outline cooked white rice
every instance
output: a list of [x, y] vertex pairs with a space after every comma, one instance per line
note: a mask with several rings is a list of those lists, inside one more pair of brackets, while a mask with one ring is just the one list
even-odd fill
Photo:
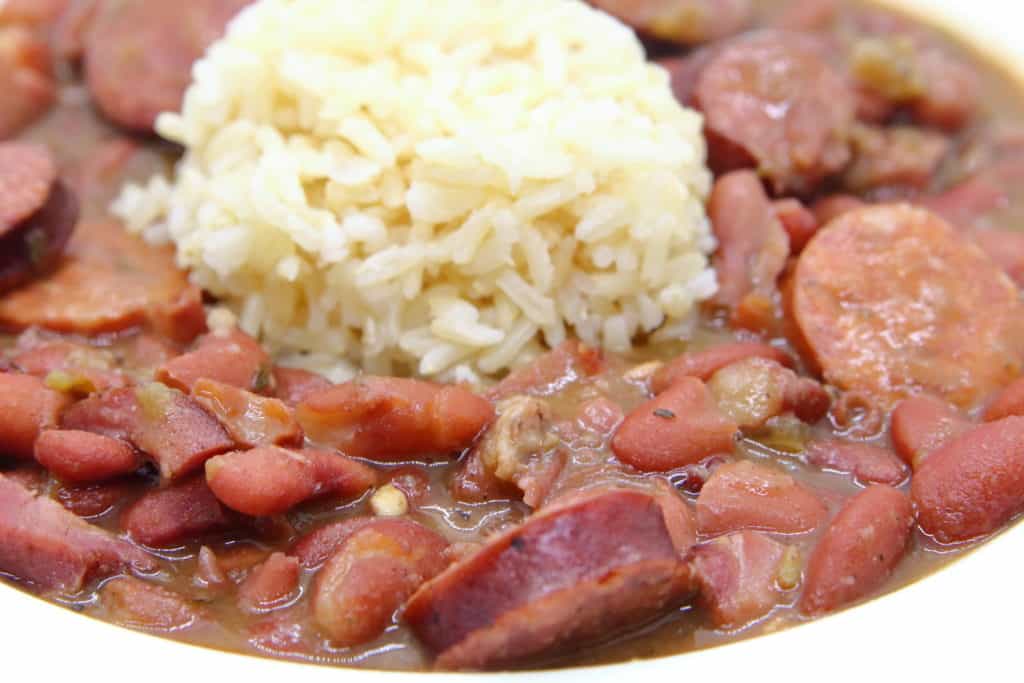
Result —
[[589, 344], [624, 352], [640, 334], [678, 335], [692, 319], [695, 303], [713, 294], [717, 283], [706, 256], [714, 247], [703, 205], [710, 184], [699, 115], [676, 104], [665, 70], [645, 63], [643, 49], [629, 28], [575, 0], [261, 0], [238, 16], [223, 39], [196, 66], [181, 114], [162, 114], [157, 131], [188, 149], [171, 182], [161, 177], [125, 189], [113, 208], [129, 227], [154, 241], [173, 240], [182, 266], [232, 310], [243, 328], [284, 354], [306, 354], [306, 365], [334, 364], [337, 378], [356, 368], [471, 378], [518, 365], [573, 333]]

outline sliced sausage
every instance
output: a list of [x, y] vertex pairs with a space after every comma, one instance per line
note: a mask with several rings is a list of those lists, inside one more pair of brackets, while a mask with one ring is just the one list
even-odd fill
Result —
[[41, 590], [74, 593], [79, 591], [88, 580], [109, 575], [128, 568], [147, 573], [156, 571], [156, 563], [148, 555], [132, 545], [80, 519], [49, 498], [34, 495], [27, 489], [0, 474], [0, 570], [32, 584]]
[[71, 402], [64, 394], [49, 389], [42, 379], [33, 376], [9, 373], [0, 373], [0, 414], [3, 418], [0, 422], [0, 454], [26, 460], [33, 459], [36, 440], [44, 430], [58, 426], [64, 410]]
[[238, 604], [244, 612], [259, 613], [275, 609], [287, 604], [297, 596], [299, 591], [300, 567], [298, 560], [279, 552], [272, 554], [261, 564], [253, 569], [238, 588]]
[[204, 410], [191, 398], [160, 383], [152, 382], [135, 387], [118, 389], [94, 395], [76, 404], [65, 412], [62, 422], [64, 428], [91, 432], [129, 441], [157, 464], [162, 477], [167, 480], [179, 479], [199, 469], [210, 457], [234, 449], [235, 445], [216, 419]]
[[746, 529], [791, 534], [809, 532], [819, 527], [827, 518], [828, 510], [819, 497], [788, 474], [774, 468], [749, 461], [740, 461], [719, 466], [701, 489], [696, 508], [699, 532], [706, 537]]
[[712, 259], [719, 281], [719, 289], [713, 300], [715, 304], [729, 310], [733, 326], [760, 331], [771, 329], [776, 309], [777, 290], [776, 283], [786, 264], [790, 251], [789, 237], [763, 188], [761, 180], [754, 171], [742, 170], [723, 175], [715, 182], [708, 205], [708, 213], [719, 246]]
[[124, 441], [97, 434], [73, 430], [47, 430], [40, 435], [35, 444], [35, 459], [63, 481], [83, 483], [102, 481], [134, 472], [141, 464], [139, 456], [131, 445]]
[[202, 477], [197, 476], [178, 484], [149, 492], [124, 511], [121, 517], [121, 524], [133, 539], [149, 547], [163, 547], [204, 534], [229, 528], [234, 521], [229, 512], [216, 498]]
[[0, 325], [17, 331], [36, 326], [57, 331], [93, 335], [147, 325], [179, 341], [189, 341], [205, 327], [200, 290], [189, 284], [186, 274], [176, 268], [172, 249], [153, 247], [130, 235], [115, 221], [88, 221], [79, 224], [67, 248], [68, 256], [49, 277], [34, 282], [4, 296], [0, 301]]
[[718, 408], [711, 393], [702, 381], [692, 377], [684, 377], [653, 399], [641, 405], [627, 416], [611, 441], [611, 449], [619, 460], [642, 471], [665, 471], [696, 463], [710, 455], [732, 451], [738, 426]]
[[376, 473], [368, 467], [339, 454], [309, 449], [301, 451], [269, 446], [264, 446], [248, 451], [239, 451], [215, 457], [206, 462], [206, 476], [210, 487], [219, 500], [232, 509], [254, 516], [267, 516], [285, 512], [302, 502], [321, 495], [333, 494], [348, 498], [359, 496], [376, 484]]
[[57, 169], [53, 157], [46, 148], [35, 144], [23, 142], [0, 142], [0, 237], [36, 213], [44, 206], [57, 180]]
[[927, 391], [966, 409], [1010, 382], [1021, 372], [1021, 311], [1015, 286], [989, 259], [941, 219], [927, 211], [904, 205], [883, 205], [845, 213], [818, 233], [799, 258], [793, 285], [793, 314], [799, 331], [828, 382], [841, 389], [864, 392], [885, 410], [909, 395]]
[[306, 435], [315, 443], [332, 446], [353, 457], [390, 461], [413, 457], [447, 456], [469, 446], [494, 417], [494, 408], [487, 400], [460, 386], [438, 384], [417, 380], [381, 377], [365, 377], [310, 395], [296, 407], [296, 416]]
[[594, 0], [593, 4], [646, 34], [660, 39], [688, 46], [712, 42], [735, 34], [745, 30], [754, 18], [754, 3], [750, 0]]
[[526, 366], [512, 371], [500, 382], [487, 392], [487, 398], [497, 401], [511, 396], [524, 394], [542, 396], [555, 393], [579, 379], [599, 374], [604, 368], [604, 361], [601, 352], [576, 340], [567, 340], [552, 350], [542, 355]]
[[155, 4], [141, 0], [125, 0], [107, 4], [93, 22], [85, 41], [85, 77], [96, 103], [107, 116], [120, 125], [142, 132], [152, 132], [157, 115], [163, 111], [179, 111], [186, 88], [190, 84], [192, 64], [202, 56], [208, 46], [222, 36], [230, 19], [252, 0], [194, 0], [184, 5]]
[[757, 342], [733, 342], [712, 347], [706, 350], [685, 353], [657, 370], [653, 376], [651, 386], [653, 393], [660, 394], [682, 377], [694, 377], [706, 382], [722, 368], [745, 359], [754, 357], [772, 360], [784, 366], [792, 368], [795, 362], [788, 354], [772, 346]]
[[914, 522], [913, 508], [907, 495], [887, 485], [873, 485], [853, 497], [835, 518], [815, 548], [809, 560], [799, 609], [803, 614], [814, 615], [826, 613], [866, 597], [884, 583], [906, 552]]
[[994, 532], [1024, 509], [1024, 417], [1008, 417], [1001, 420], [980, 425], [949, 442], [929, 456], [913, 477], [911, 491], [921, 529], [940, 543], [948, 544], [971, 540]]
[[596, 638], [605, 638], [640, 625], [680, 602], [690, 591], [689, 571], [676, 552], [657, 501], [642, 492], [612, 489], [585, 495], [546, 508], [517, 527], [490, 539], [482, 549], [462, 560], [419, 589], [406, 606], [403, 617], [424, 644], [439, 654], [435, 664], [441, 669], [494, 669], [567, 647], [576, 648]]
[[251, 448], [263, 445], [301, 446], [303, 438], [302, 431], [289, 408], [280, 400], [266, 397], [223, 383], [201, 378], [192, 387], [192, 398], [208, 412], [218, 419], [230, 437], [242, 448]]
[[0, 292], [6, 292], [35, 278], [39, 278], [50, 272], [59, 262], [76, 226], [79, 211], [77, 199], [62, 182], [57, 182], [42, 208], [32, 216], [6, 233], [0, 240]]
[[171, 359], [157, 370], [156, 379], [172, 387], [186, 392], [191, 391], [199, 379], [207, 379], [257, 393], [266, 393], [270, 390], [273, 377], [268, 354], [256, 340], [239, 330], [234, 329], [226, 333], [214, 332], [200, 337], [195, 350]]
[[851, 475], [857, 482], [863, 485], [874, 483], [898, 485], [907, 480], [910, 474], [910, 468], [897, 455], [888, 449], [866, 443], [842, 441], [834, 439], [824, 439], [808, 443], [804, 456], [808, 463], [817, 467]]
[[198, 611], [179, 593], [154, 583], [142, 581], [133, 577], [116, 577], [102, 586], [98, 592], [98, 611], [104, 618], [126, 627], [159, 632], [181, 631], [195, 624], [200, 618]]
[[928, 455], [952, 439], [969, 430], [973, 425], [961, 412], [947, 402], [927, 396], [919, 396], [904, 400], [892, 411], [890, 432], [895, 452], [916, 472]]
[[16, 25], [4, 25], [0, 21], [0, 141], [12, 138], [42, 115], [57, 101], [57, 88], [46, 41], [27, 27]]
[[847, 83], [824, 59], [817, 44], [804, 34], [767, 30], [738, 37], [721, 47], [703, 70], [694, 91], [695, 105], [704, 113], [710, 164], [718, 173], [752, 166], [769, 181], [776, 193], [810, 193], [826, 177], [842, 169], [850, 158], [848, 135], [855, 116], [855, 97]]
[[90, 484], [66, 484], [57, 489], [53, 497], [66, 509], [83, 518], [91, 518], [103, 516], [125, 501], [131, 501], [136, 493], [143, 485], [139, 480], [131, 478], [123, 478]]
[[406, 519], [404, 524], [369, 523], [350, 534], [339, 546], [317, 575], [312, 592], [313, 617], [321, 630], [336, 646], [352, 646], [375, 639], [392, 623], [394, 614], [422, 584], [438, 575], [448, 565], [445, 552], [449, 543], [436, 533]]
[[739, 531], [694, 547], [688, 557], [694, 571], [694, 578], [698, 587], [698, 604], [707, 612], [714, 627], [720, 629], [735, 629], [746, 625], [764, 616], [787, 596], [779, 578], [786, 561], [792, 561], [787, 555], [787, 547], [759, 532], [751, 531]]

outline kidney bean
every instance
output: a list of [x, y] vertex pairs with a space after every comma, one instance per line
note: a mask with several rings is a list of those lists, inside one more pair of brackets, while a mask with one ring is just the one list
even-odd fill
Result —
[[793, 367], [794, 361], [788, 354], [772, 346], [756, 342], [734, 342], [715, 346], [703, 351], [687, 352], [657, 370], [652, 378], [651, 387], [654, 394], [660, 394], [682, 377], [694, 377], [703, 381], [709, 380], [718, 370], [747, 358], [757, 357], [775, 361], [786, 367]]
[[141, 460], [133, 447], [125, 441], [87, 432], [71, 430], [47, 430], [40, 435], [35, 444], [35, 457], [38, 462], [64, 481], [84, 483], [102, 481], [133, 472], [140, 466]]
[[917, 396], [902, 401], [891, 414], [891, 423], [890, 432], [895, 451], [915, 472], [919, 469], [927, 456], [950, 440], [970, 429], [973, 425], [956, 407], [942, 400], [927, 396]]

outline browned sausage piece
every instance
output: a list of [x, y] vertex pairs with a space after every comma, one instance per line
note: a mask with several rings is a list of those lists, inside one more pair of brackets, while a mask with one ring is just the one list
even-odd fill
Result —
[[97, 612], [104, 618], [126, 627], [150, 631], [164, 632], [179, 631], [195, 624], [200, 617], [199, 613], [181, 594], [159, 585], [139, 580], [133, 577], [117, 577], [103, 585], [98, 594], [98, 605]]
[[817, 234], [799, 258], [793, 282], [793, 314], [800, 333], [827, 381], [840, 389], [863, 392], [885, 410], [909, 395], [928, 392], [967, 409], [1012, 381], [1021, 371], [1021, 311], [1016, 287], [981, 251], [933, 213], [906, 205], [882, 205], [844, 213]]
[[80, 519], [49, 498], [33, 495], [30, 491], [0, 474], [0, 570], [33, 584], [40, 589], [74, 593], [81, 589], [87, 580], [109, 575], [129, 567], [145, 573], [156, 571], [156, 563], [145, 553], [128, 543]]
[[158, 465], [162, 477], [167, 480], [179, 479], [200, 468], [212, 456], [232, 450], [236, 446], [217, 421], [189, 397], [160, 383], [152, 382], [140, 386], [113, 390], [94, 395], [74, 405], [65, 412], [62, 422], [63, 428], [86, 431], [129, 441]]
[[435, 664], [441, 669], [494, 669], [566, 647], [579, 647], [596, 637], [604, 639], [639, 625], [679, 603], [690, 591], [689, 571], [676, 552], [656, 499], [637, 491], [609, 489], [577, 497], [548, 507], [529, 518], [520, 526], [491, 538], [481, 550], [457, 563], [418, 590], [406, 606], [403, 617], [423, 643], [439, 654]]
[[619, 460], [642, 471], [665, 471], [696, 463], [710, 455], [731, 452], [739, 426], [720, 410], [708, 388], [698, 378], [686, 377], [677, 381], [667, 390], [637, 408], [627, 416], [611, 441], [611, 449]]
[[593, 4], [633, 27], [653, 37], [689, 46], [715, 41], [738, 33], [746, 29], [754, 17], [754, 3], [750, 0], [594, 0]]
[[310, 395], [296, 407], [296, 418], [311, 441], [336, 448], [349, 456], [388, 461], [412, 457], [448, 456], [469, 446], [494, 417], [494, 409], [490, 402], [463, 387], [408, 379], [366, 376]]
[[47, 111], [57, 99], [57, 85], [52, 70], [48, 48], [44, 39], [25, 26], [5, 25], [0, 21], [0, 140], [12, 138]]
[[31, 280], [46, 275], [58, 265], [78, 221], [79, 209], [77, 199], [62, 182], [57, 182], [43, 207], [31, 217], [7, 232], [0, 240], [0, 292], [6, 292]]
[[542, 355], [526, 366], [512, 371], [500, 382], [486, 393], [487, 398], [497, 401], [515, 395], [525, 394], [541, 396], [555, 393], [578, 379], [599, 374], [604, 368], [604, 361], [601, 352], [576, 340], [567, 340], [552, 350]]
[[855, 116], [855, 98], [849, 85], [823, 58], [818, 44], [804, 34], [767, 30], [736, 37], [719, 49], [702, 72], [694, 92], [695, 105], [704, 113], [710, 164], [719, 173], [746, 167], [755, 167], [777, 193], [810, 193], [826, 177], [842, 169], [850, 158], [848, 135]]
[[140, 466], [140, 458], [132, 446], [124, 441], [97, 434], [73, 430], [46, 430], [40, 435], [35, 444], [35, 459], [62, 480], [70, 482], [92, 482], [101, 481], [134, 472]]
[[3, 418], [0, 422], [0, 454], [26, 460], [33, 459], [35, 442], [42, 431], [59, 425], [62, 411], [70, 404], [70, 399], [63, 394], [49, 389], [42, 379], [33, 376], [9, 373], [0, 373], [0, 414]]
[[261, 396], [227, 384], [202, 378], [192, 386], [192, 397], [197, 403], [218, 419], [228, 434], [240, 447], [249, 448], [264, 445], [300, 446], [303, 439], [302, 432], [290, 409], [280, 400]]
[[823, 614], [866, 597], [885, 582], [906, 551], [914, 521], [913, 509], [907, 495], [887, 485], [873, 485], [853, 497], [839, 513], [815, 548], [808, 563], [803, 593], [799, 605], [801, 613], [809, 615]]
[[692, 564], [698, 589], [698, 604], [707, 611], [715, 628], [726, 629], [739, 628], [763, 616], [785, 599], [785, 589], [794, 588], [788, 582], [787, 572], [798, 578], [800, 566], [792, 567], [795, 551], [759, 532], [751, 531], [740, 531], [713, 540], [693, 548], [687, 559]]
[[201, 57], [209, 45], [222, 36], [230, 19], [253, 0], [192, 0], [185, 4], [152, 3], [145, 0], [123, 0], [115, 3], [106, 3], [93, 22], [85, 40], [85, 76], [94, 99], [102, 111], [117, 124], [143, 132], [151, 132], [158, 113], [169, 111], [179, 111], [184, 93], [190, 81], [192, 64]]
[[828, 510], [817, 495], [781, 470], [749, 461], [740, 461], [719, 466], [704, 485], [697, 500], [697, 520], [700, 533], [706, 537], [746, 529], [792, 534], [808, 532], [820, 526], [827, 518]]
[[317, 575], [311, 597], [315, 622], [335, 646], [352, 646], [372, 640], [380, 635], [392, 622], [394, 614], [422, 584], [438, 575], [448, 565], [445, 552], [449, 543], [436, 533], [410, 520], [401, 520], [401, 524], [368, 523], [352, 533], [344, 540]]
[[845, 189], [858, 195], [875, 190], [883, 190], [889, 193], [898, 192], [905, 194], [926, 189], [951, 147], [951, 140], [941, 133], [908, 126], [881, 127], [858, 125], [852, 129], [853, 160], [843, 173], [842, 184]]
[[0, 237], [40, 210], [46, 202], [57, 180], [57, 169], [53, 157], [45, 147], [25, 142], [0, 142]]
[[694, 377], [706, 382], [718, 371], [727, 366], [745, 359], [755, 357], [768, 359], [790, 368], [794, 365], [793, 359], [783, 351], [763, 343], [751, 342], [735, 342], [715, 346], [703, 351], [687, 352], [657, 370], [652, 379], [651, 386], [653, 393], [659, 394], [683, 377]]
[[920, 396], [907, 399], [898, 404], [891, 416], [891, 436], [895, 452], [916, 472], [927, 456], [949, 441], [972, 428], [972, 423], [958, 410], [947, 402], [927, 396]]
[[270, 446], [264, 446], [248, 451], [239, 451], [211, 458], [206, 464], [206, 475], [209, 485], [217, 497], [230, 508], [252, 516], [267, 516], [285, 512], [302, 502], [321, 495], [334, 494], [348, 498], [359, 496], [376, 484], [376, 473], [365, 465], [339, 454], [309, 449], [299, 451]]
[[[557, 448], [559, 441], [553, 430], [552, 410], [544, 399], [526, 396], [517, 396], [497, 402], [498, 416], [469, 453], [460, 473], [463, 478], [475, 478], [467, 469], [479, 468], [478, 483], [482, 491], [509, 485], [518, 489], [524, 502], [534, 508], [540, 507], [564, 465], [564, 455]], [[498, 481], [492, 486], [486, 482], [491, 476]]]
[[951, 441], [930, 455], [913, 477], [911, 491], [921, 529], [941, 543], [954, 543], [971, 540], [994, 532], [1024, 509], [1024, 417], [1008, 417], [1001, 420], [980, 425]]
[[272, 387], [273, 378], [269, 356], [257, 341], [240, 330], [234, 329], [227, 332], [214, 332], [200, 337], [194, 350], [171, 359], [156, 371], [156, 379], [172, 387], [186, 392], [191, 391], [199, 379], [207, 379], [257, 393], [267, 393]]
[[176, 268], [172, 249], [155, 248], [128, 234], [119, 223], [108, 221], [89, 221], [79, 224], [67, 248], [68, 256], [49, 277], [39, 280], [6, 295], [0, 301], [0, 325], [17, 330], [37, 326], [57, 331], [92, 335], [123, 330], [147, 324], [179, 341], [191, 341], [205, 326], [201, 292], [189, 284], [186, 274]]
[[198, 476], [170, 487], [154, 490], [144, 495], [121, 515], [121, 524], [133, 539], [149, 547], [163, 547], [203, 534], [228, 528], [233, 521], [229, 511], [224, 508], [212, 493], [202, 477]]
[[789, 238], [763, 188], [761, 180], [755, 172], [745, 170], [733, 172], [721, 177], [715, 182], [708, 205], [708, 214], [719, 245], [712, 259], [719, 279], [719, 289], [713, 300], [714, 304], [730, 310], [733, 326], [759, 331], [771, 330], [776, 308], [777, 290], [776, 283], [786, 264], [790, 251]]
[[863, 485], [874, 483], [898, 485], [907, 480], [910, 474], [910, 469], [897, 455], [888, 449], [861, 442], [847, 442], [834, 439], [825, 439], [812, 442], [806, 446], [805, 457], [808, 463], [821, 468], [852, 475], [855, 481]]

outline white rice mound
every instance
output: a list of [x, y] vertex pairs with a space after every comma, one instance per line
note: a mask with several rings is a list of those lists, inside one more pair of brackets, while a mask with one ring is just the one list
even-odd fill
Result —
[[700, 116], [675, 102], [665, 70], [646, 63], [642, 47], [628, 27], [576, 0], [263, 0], [244, 10], [196, 68], [181, 114], [162, 114], [157, 132], [187, 148], [171, 182], [162, 177], [125, 189], [112, 208], [130, 228], [153, 241], [174, 241], [180, 264], [233, 311], [242, 327], [278, 351], [342, 379], [357, 370], [473, 379], [519, 365], [573, 334], [590, 345], [627, 352], [638, 335], [680, 336], [693, 322], [696, 303], [713, 295], [717, 284], [707, 258], [714, 246], [703, 204], [710, 188]]

